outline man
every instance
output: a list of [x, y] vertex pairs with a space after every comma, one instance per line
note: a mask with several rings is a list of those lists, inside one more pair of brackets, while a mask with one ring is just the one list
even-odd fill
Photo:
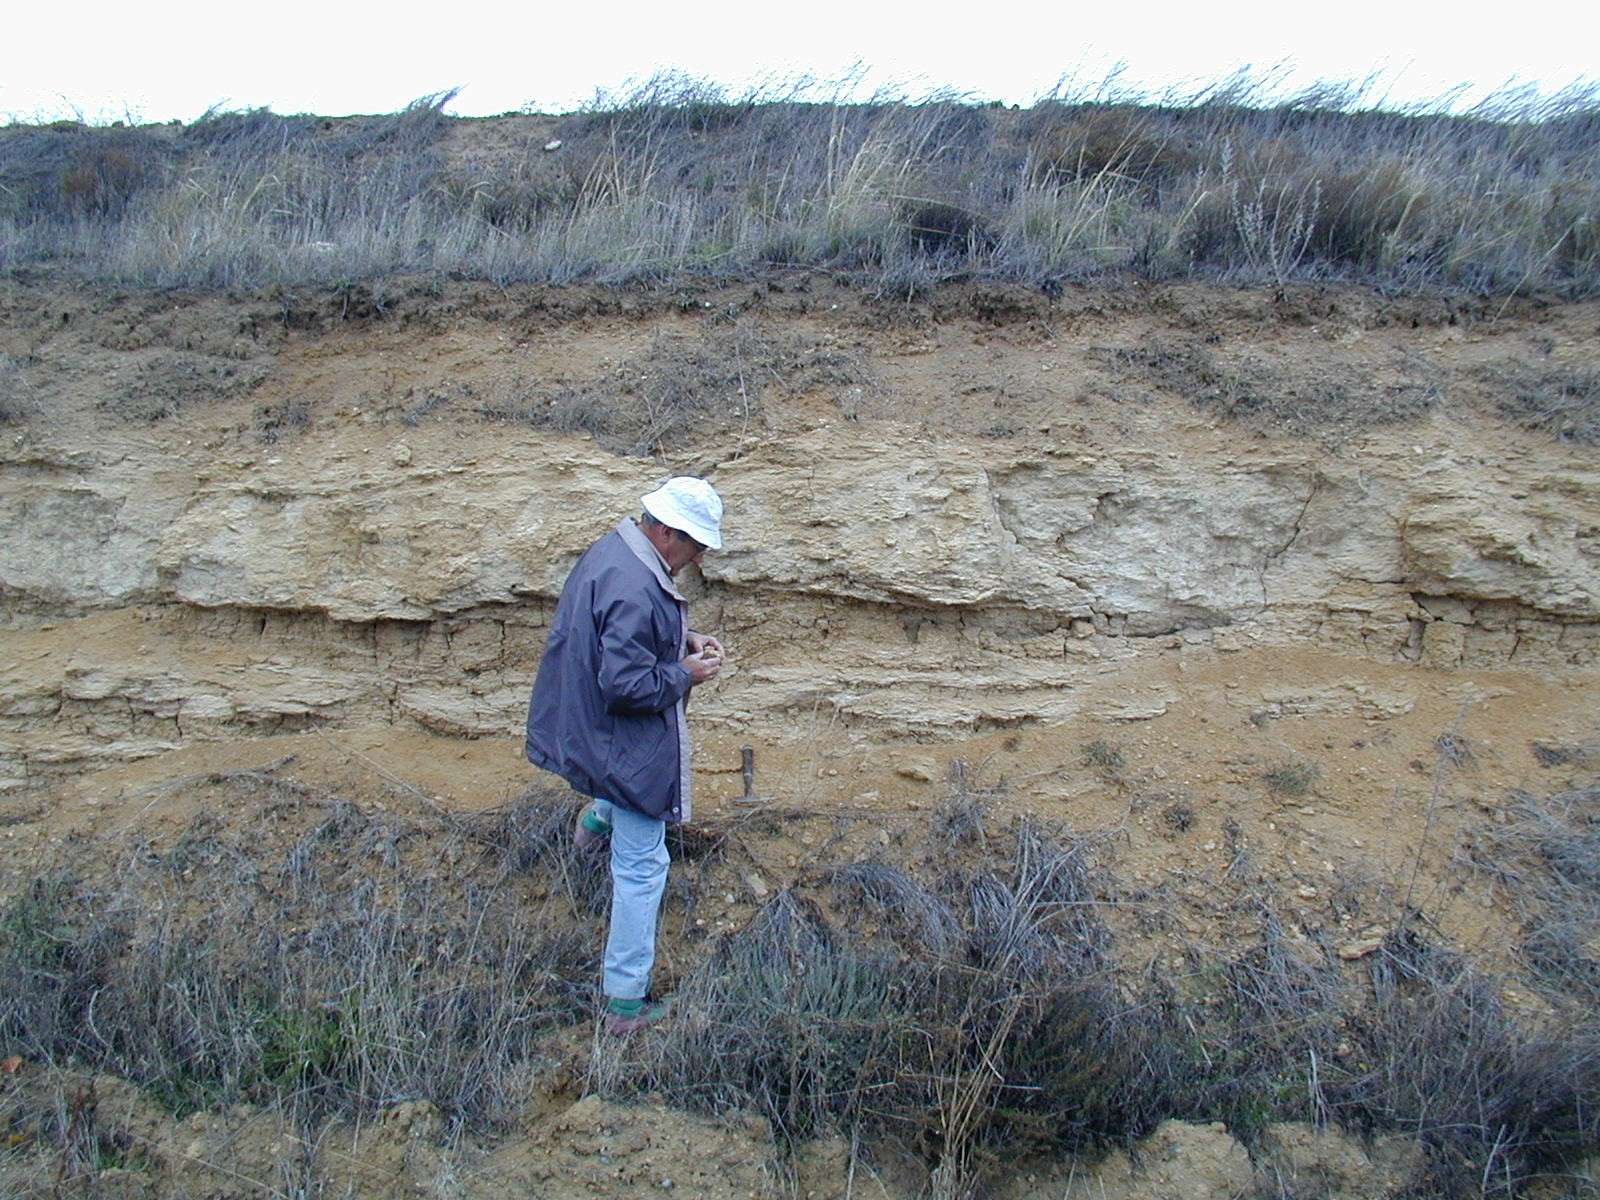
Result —
[[721, 499], [707, 481], [677, 476], [642, 498], [643, 515], [624, 521], [586, 550], [565, 582], [531, 694], [525, 752], [531, 763], [562, 776], [577, 791], [593, 798], [574, 837], [581, 847], [609, 841], [613, 887], [611, 915], [603, 966], [606, 1027], [624, 1034], [663, 1017], [667, 1008], [649, 996], [658, 913], [670, 861], [665, 841], [665, 823], [688, 821], [691, 814], [690, 758], [684, 706], [690, 689], [717, 676], [725, 659], [720, 641], [688, 630], [686, 601], [671, 582], [678, 570], [720, 546]]

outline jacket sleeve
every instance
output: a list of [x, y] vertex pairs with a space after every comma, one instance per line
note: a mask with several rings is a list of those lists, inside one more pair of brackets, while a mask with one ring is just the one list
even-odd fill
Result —
[[606, 596], [597, 588], [595, 612], [600, 644], [598, 686], [607, 711], [613, 715], [657, 713], [673, 707], [691, 688], [689, 673], [676, 661], [658, 659], [654, 646], [649, 604], [626, 596]]

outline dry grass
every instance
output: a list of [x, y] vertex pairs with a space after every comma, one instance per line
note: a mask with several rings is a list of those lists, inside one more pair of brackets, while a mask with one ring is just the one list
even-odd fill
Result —
[[123, 420], [138, 423], [152, 423], [175, 416], [183, 407], [209, 399], [249, 394], [266, 376], [266, 368], [258, 364], [185, 351], [159, 350], [142, 356], [131, 368], [114, 396], [102, 402], [103, 408]]
[[[244, 1101], [281, 1104], [304, 1124], [338, 1113], [373, 1111], [403, 1098], [427, 1098], [458, 1122], [490, 1125], [510, 1118], [520, 1103], [515, 1071], [545, 1031], [571, 1023], [592, 1009], [595, 952], [581, 928], [548, 920], [549, 906], [529, 911], [505, 882], [532, 861], [570, 874], [570, 804], [556, 838], [565, 846], [533, 855], [527, 847], [542, 801], [504, 813], [498, 829], [517, 835], [503, 848], [499, 880], [457, 889], [435, 874], [420, 873], [406, 845], [416, 840], [465, 846], [462, 832], [333, 804], [290, 845], [274, 863], [255, 842], [261, 830], [226, 829], [202, 816], [169, 848], [137, 850], [116, 890], [103, 891], [64, 879], [40, 880], [4, 912], [0, 950], [0, 1042], [29, 1061], [87, 1068], [133, 1079], [177, 1113]], [[306, 805], [296, 794], [278, 802]]]
[[1127, 766], [1125, 754], [1119, 747], [1103, 739], [1096, 739], [1082, 746], [1082, 762], [1109, 780], [1118, 778]]
[[1479, 378], [1493, 389], [1495, 407], [1504, 418], [1526, 428], [1548, 434], [1563, 442], [1591, 445], [1600, 444], [1600, 371], [1587, 367], [1536, 366], [1519, 361], [1509, 360], [1485, 366], [1478, 371]]
[[1523, 926], [1522, 954], [1535, 977], [1543, 981], [1554, 997], [1591, 1008], [1600, 1002], [1600, 787], [1569, 790], [1543, 798], [1521, 793], [1510, 807], [1508, 823], [1494, 830], [1479, 851], [1479, 862], [1497, 874]]
[[[1315, 936], [1287, 935], [1265, 892], [1239, 897], [1257, 913], [1257, 936], [1134, 968], [1118, 960], [1114, 920], [1133, 911], [1159, 925], [1159, 895], [1124, 896], [1108, 866], [1115, 842], [1024, 819], [999, 828], [965, 772], [953, 782], [949, 828], [905, 862], [865, 861], [817, 869], [763, 904], [746, 926], [705, 943], [676, 985], [674, 1019], [639, 1037], [596, 1041], [590, 1085], [617, 1095], [654, 1094], [695, 1110], [759, 1112], [786, 1142], [837, 1129], [858, 1142], [890, 1136], [926, 1156], [936, 1196], [969, 1194], [1025, 1156], [1129, 1143], [1167, 1117], [1222, 1122], [1247, 1143], [1273, 1121], [1304, 1120], [1416, 1135], [1428, 1152], [1417, 1194], [1511, 1194], [1535, 1172], [1600, 1144], [1592, 1098], [1600, 1084], [1600, 1045], [1586, 1005], [1539, 1020], [1515, 1017], [1500, 1004], [1498, 982], [1422, 936], [1413, 920], [1358, 968], [1345, 965]], [[571, 848], [574, 799], [542, 792], [472, 819], [366, 814], [263, 771], [205, 779], [249, 801], [258, 824], [202, 816], [169, 845], [132, 845], [115, 888], [65, 877], [39, 881], [0, 916], [0, 1051], [38, 1063], [125, 1076], [177, 1112], [251, 1102], [309, 1134], [326, 1118], [426, 1098], [457, 1128], [503, 1128], [516, 1121], [540, 1037], [591, 1015], [604, 872]], [[1530, 804], [1505, 826], [1506, 878], [1547, 904], [1594, 896], [1593, 795], [1573, 793]], [[92, 1123], [93, 1103], [64, 1084], [49, 1103], [9, 1083], [0, 1088], [0, 1118], [76, 1176], [137, 1159], [139, 1145]], [[718, 891], [741, 866], [735, 829], [677, 841], [678, 868]], [[310, 1183], [306, 1163], [284, 1162], [283, 1175]]]
[[940, 94], [846, 102], [847, 84], [772, 86], [733, 96], [711, 82], [666, 73], [557, 121], [560, 151], [447, 158], [442, 148], [449, 94], [425, 97], [395, 116], [330, 121], [257, 112], [209, 114], [191, 126], [93, 130], [73, 123], [0, 129], [0, 266], [52, 264], [98, 279], [162, 286], [253, 286], [350, 281], [426, 271], [508, 282], [663, 280], [691, 275], [735, 276], [791, 264], [848, 269], [890, 294], [965, 275], [1043, 283], [1110, 274], [1148, 278], [1219, 277], [1275, 282], [1340, 276], [1400, 288], [1451, 287], [1498, 295], [1540, 289], [1589, 296], [1600, 276], [1600, 179], [1592, 152], [1597, 95], [1580, 87], [1551, 98], [1510, 91], [1463, 115], [1372, 109], [1359, 88], [1329, 88], [1287, 99], [1271, 95], [1265, 81], [1236, 77], [1185, 96], [1053, 95], [1020, 113]]
[[1202, 343], [1152, 343], [1137, 347], [1098, 347], [1091, 353], [1109, 368], [1114, 378], [1189, 400], [1195, 406], [1225, 418], [1281, 428], [1304, 435], [1334, 438], [1376, 426], [1418, 419], [1440, 402], [1439, 390], [1427, 382], [1427, 372], [1407, 371], [1415, 381], [1378, 389], [1356, 372], [1324, 371], [1312, 376], [1296, 369], [1294, 364], [1248, 358], [1229, 360]]
[[1329, 1097], [1344, 1122], [1415, 1133], [1429, 1152], [1430, 1183], [1439, 1195], [1514, 1195], [1536, 1170], [1593, 1150], [1600, 1128], [1592, 1100], [1600, 1083], [1600, 1041], [1591, 1021], [1558, 1019], [1543, 1023], [1518, 1022], [1502, 1006], [1496, 981], [1474, 970], [1462, 957], [1405, 932], [1390, 939], [1372, 966], [1373, 998], [1347, 1019], [1354, 1050]]
[[693, 335], [658, 333], [647, 350], [629, 359], [603, 377], [575, 384], [491, 400], [479, 405], [479, 414], [489, 420], [516, 421], [566, 432], [586, 432], [615, 452], [644, 455], [681, 443], [691, 434], [702, 438], [717, 430], [743, 434], [759, 428], [764, 398], [773, 393], [790, 396], [844, 384], [870, 386], [870, 378], [860, 358], [848, 351], [777, 333], [752, 319], [704, 322]]
[[835, 1127], [904, 1138], [931, 1154], [948, 1181], [970, 1180], [1003, 1144], [1073, 1144], [1143, 1126], [1147, 1067], [1125, 1041], [1120, 1002], [1105, 976], [1107, 936], [1095, 909], [1087, 844], [1024, 824], [990, 870], [948, 875], [933, 887], [882, 864], [857, 864], [824, 875], [843, 909], [882, 924], [882, 940], [870, 945], [832, 927], [814, 901], [783, 890], [678, 987], [680, 1017], [660, 1037], [626, 1044], [606, 1076], [624, 1090], [661, 1091], [679, 1104], [716, 1110], [753, 1109], [768, 1117], [785, 1141]]
[[1320, 767], [1313, 763], [1301, 761], [1277, 764], [1263, 773], [1262, 778], [1271, 793], [1281, 797], [1298, 798], [1307, 795], [1321, 775]]

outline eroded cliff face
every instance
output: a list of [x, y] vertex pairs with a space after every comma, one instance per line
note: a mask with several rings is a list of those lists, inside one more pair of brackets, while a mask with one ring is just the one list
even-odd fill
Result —
[[[695, 702], [706, 726], [740, 730], [818, 714], [881, 739], [957, 737], [988, 728], [1163, 712], [1172, 689], [1130, 685], [1159, 660], [1208, 664], [1231, 653], [1305, 647], [1400, 668], [1516, 672], [1589, 686], [1600, 651], [1600, 470], [1593, 450], [1498, 420], [1493, 365], [1530, 354], [1593, 367], [1594, 306], [1488, 314], [1433, 313], [1329, 292], [1284, 303], [1245, 295], [1205, 306], [1186, 291], [1057, 305], [1020, 293], [1015, 303], [892, 309], [823, 285], [694, 299], [417, 293], [360, 322], [331, 307], [181, 297], [117, 299], [11, 284], [0, 320], [9, 369], [0, 490], [7, 653], [0, 669], [0, 786], [21, 790], [92, 762], [143, 757], [199, 740], [349, 724], [415, 725], [456, 735], [516, 736], [548, 613], [574, 557], [670, 471], [709, 473], [727, 500], [726, 549], [687, 582], [698, 625], [722, 632], [737, 665]], [[1278, 363], [1284, 396], [1300, 396], [1320, 376], [1360, 380], [1377, 397], [1426, 386], [1437, 400], [1402, 423], [1337, 419], [1308, 431], [1225, 417], [1164, 375], [1130, 377], [1127, 350], [1206, 344], [1235, 364]], [[615, 453], [616, 435], [558, 431], [571, 395], [650, 404], [650, 371], [728, 328], [789, 347], [760, 390], [741, 373], [735, 394], [708, 396], [653, 457]], [[796, 348], [849, 369], [784, 371]]]

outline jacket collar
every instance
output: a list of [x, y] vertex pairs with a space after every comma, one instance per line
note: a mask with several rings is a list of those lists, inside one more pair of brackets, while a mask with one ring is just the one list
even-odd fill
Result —
[[615, 531], [631, 551], [652, 573], [661, 587], [675, 600], [686, 603], [686, 599], [675, 587], [670, 576], [667, 572], [664, 559], [644, 535], [632, 517], [621, 520]]

